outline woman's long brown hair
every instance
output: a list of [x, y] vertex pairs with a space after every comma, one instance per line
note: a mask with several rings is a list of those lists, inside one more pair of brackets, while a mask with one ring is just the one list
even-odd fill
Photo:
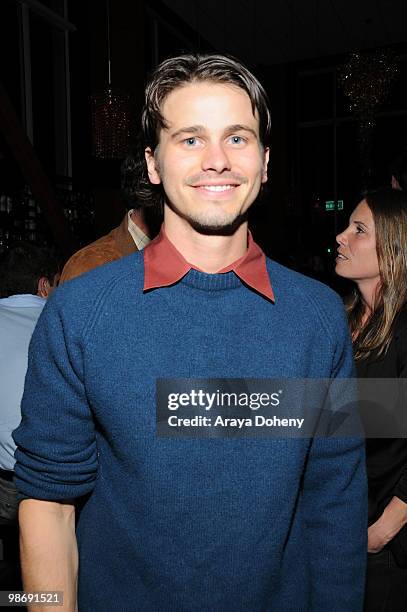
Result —
[[400, 311], [407, 306], [407, 193], [390, 189], [383, 189], [373, 192], [367, 193], [364, 198], [372, 213], [375, 226], [376, 248], [378, 259], [380, 278], [375, 297], [372, 314], [362, 327], [362, 321], [365, 309], [359, 289], [356, 287], [347, 302], [346, 306], [352, 337], [355, 338], [354, 345], [355, 360], [365, 359], [374, 353], [378, 357], [386, 353], [393, 335], [395, 320]]

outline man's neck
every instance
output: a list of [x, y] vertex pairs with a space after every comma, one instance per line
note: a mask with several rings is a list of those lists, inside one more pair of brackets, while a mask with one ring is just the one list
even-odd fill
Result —
[[247, 221], [243, 222], [232, 235], [208, 235], [200, 233], [196, 230], [185, 220], [181, 218], [174, 212], [166, 210], [164, 215], [165, 231], [168, 238], [189, 264], [194, 266], [207, 273], [215, 273], [236, 261], [246, 253], [247, 249]]

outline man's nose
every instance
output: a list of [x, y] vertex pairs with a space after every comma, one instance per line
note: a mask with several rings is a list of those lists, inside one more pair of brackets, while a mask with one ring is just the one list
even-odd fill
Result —
[[212, 170], [220, 173], [226, 170], [231, 170], [231, 163], [226, 151], [222, 143], [208, 143], [205, 150], [202, 162], [202, 169], [206, 171]]

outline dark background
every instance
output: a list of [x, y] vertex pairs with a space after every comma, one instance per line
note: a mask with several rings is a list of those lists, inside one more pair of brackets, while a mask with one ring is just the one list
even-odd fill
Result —
[[[273, 121], [270, 178], [267, 198], [253, 208], [251, 219], [254, 236], [266, 252], [282, 262], [330, 282], [336, 233], [344, 226], [363, 189], [390, 183], [389, 162], [407, 146], [407, 2], [398, 0], [352, 1], [343, 0], [201, 1], [110, 0], [110, 26], [112, 87], [131, 95], [134, 132], [138, 122], [146, 76], [162, 58], [184, 51], [215, 51], [231, 53], [245, 62], [262, 81], [270, 95]], [[20, 0], [2, 0], [0, 7], [1, 80], [25, 133], [29, 133], [35, 154], [56, 192], [56, 202], [63, 207], [78, 246], [102, 235], [120, 222], [125, 207], [119, 195], [121, 160], [96, 159], [92, 153], [91, 95], [107, 88], [107, 3], [103, 0], [27, 0], [24, 17]], [[391, 49], [398, 58], [399, 73], [378, 111], [372, 136], [369, 177], [363, 175], [358, 142], [358, 123], [338, 82], [338, 74], [353, 50], [368, 53], [381, 48]], [[27, 183], [11, 147], [0, 131], [0, 194], [15, 197]], [[344, 211], [325, 211], [325, 200], [344, 200]], [[58, 191], [61, 187], [69, 191], [69, 207]], [[5, 219], [4, 207], [0, 214], [0, 228]], [[37, 8], [41, 5], [50, 11], [42, 14]], [[49, 229], [46, 240], [56, 239]]]

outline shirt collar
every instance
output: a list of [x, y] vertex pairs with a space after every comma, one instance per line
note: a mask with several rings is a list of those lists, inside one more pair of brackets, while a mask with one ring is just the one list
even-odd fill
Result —
[[[200, 269], [187, 262], [183, 256], [175, 247], [165, 234], [163, 226], [159, 234], [144, 250], [144, 291], [160, 287], [165, 287], [176, 283], [188, 273], [190, 269]], [[274, 295], [266, 265], [266, 258], [264, 253], [254, 241], [249, 230], [248, 235], [248, 249], [243, 256], [228, 266], [218, 271], [218, 274], [233, 271], [244, 283], [267, 299], [275, 301]]]
[[0, 305], [2, 306], [16, 308], [14, 307], [23, 308], [38, 307], [42, 307], [46, 304], [46, 299], [36, 295], [32, 294], [15, 294], [6, 298], [0, 299]]
[[127, 219], [128, 224], [127, 228], [138, 250], [142, 250], [150, 241], [150, 238], [141, 230], [137, 224], [133, 221], [131, 216], [134, 210], [135, 209], [128, 210]]

